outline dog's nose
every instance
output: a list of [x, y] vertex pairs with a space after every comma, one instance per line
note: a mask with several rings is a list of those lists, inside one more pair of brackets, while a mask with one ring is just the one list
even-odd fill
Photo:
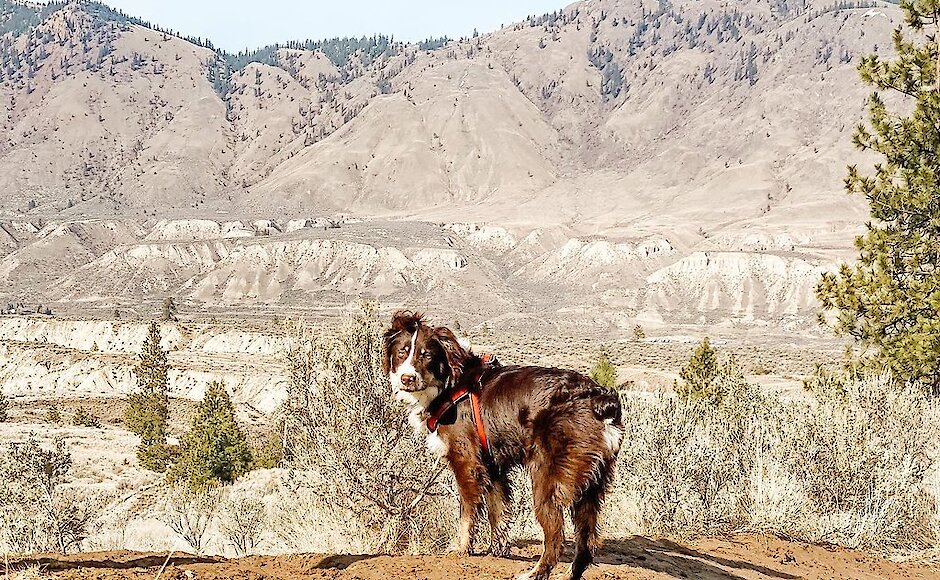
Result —
[[407, 387], [411, 385], [416, 380], [416, 375], [412, 374], [402, 374], [401, 377], [401, 382], [403, 386]]

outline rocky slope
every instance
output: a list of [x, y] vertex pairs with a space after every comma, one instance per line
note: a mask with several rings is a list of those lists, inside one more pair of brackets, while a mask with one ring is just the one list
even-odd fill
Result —
[[657, 228], [677, 223], [694, 231], [799, 207], [803, 212], [849, 206], [837, 195], [844, 163], [851, 157], [849, 131], [861, 117], [867, 89], [857, 81], [854, 68], [860, 55], [886, 48], [899, 11], [881, 3], [832, 4], [823, 0], [722, 2], [593, 0], [432, 50], [399, 43], [328, 56], [324, 48], [264, 50], [235, 62], [220, 53], [141, 24], [95, 3], [52, 3], [31, 22], [3, 35], [2, 98], [7, 107], [0, 150], [0, 211], [37, 213], [195, 213], [224, 208], [265, 215], [328, 210], [432, 214], [474, 210], [474, 219], [585, 220], [608, 227]]
[[851, 150], [850, 132], [864, 117], [865, 88], [854, 69], [861, 54], [884, 53], [900, 14], [894, 5], [880, 2], [830, 3], [824, 0], [670, 1], [590, 0], [474, 38], [425, 47], [376, 39], [346, 44], [305, 42], [232, 57], [90, 2], [65, 2], [32, 9], [0, 1], [0, 99], [8, 113], [0, 125], [0, 214], [14, 215], [0, 224], [0, 301], [54, 305], [56, 310], [131, 308], [170, 296], [209, 308], [335, 308], [359, 297], [456, 313], [476, 322], [513, 315], [534, 325], [572, 320], [587, 327], [700, 323], [805, 326], [813, 317], [812, 289], [820, 271], [851, 255], [851, 241], [867, 215], [861, 202], [840, 192], [845, 163], [866, 160]]

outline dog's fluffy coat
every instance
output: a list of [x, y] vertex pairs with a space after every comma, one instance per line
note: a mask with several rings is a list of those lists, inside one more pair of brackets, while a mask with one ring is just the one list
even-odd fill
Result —
[[480, 403], [490, 449], [484, 451], [467, 404], [460, 404], [451, 424], [441, 424], [436, 433], [429, 434], [429, 445], [447, 460], [454, 474], [460, 497], [460, 524], [459, 551], [469, 552], [474, 525], [485, 504], [491, 530], [491, 553], [504, 556], [508, 551], [504, 514], [511, 496], [509, 471], [522, 466], [531, 474], [535, 516], [544, 532], [544, 553], [529, 576], [536, 579], [547, 579], [559, 558], [563, 543], [563, 510], [570, 510], [575, 529], [576, 550], [570, 578], [579, 579], [599, 548], [598, 517], [622, 438], [621, 405], [618, 395], [581, 374], [566, 370], [529, 366], [506, 366], [483, 369], [479, 358], [471, 353], [448, 328], [429, 326], [420, 314], [397, 312], [385, 334], [385, 364], [395, 395], [411, 406], [414, 426], [427, 432], [423, 422], [437, 397], [480, 376]]

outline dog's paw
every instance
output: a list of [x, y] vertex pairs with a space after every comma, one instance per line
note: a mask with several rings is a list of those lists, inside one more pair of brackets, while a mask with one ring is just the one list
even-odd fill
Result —
[[510, 547], [508, 543], [499, 543], [491, 545], [488, 551], [489, 554], [496, 557], [504, 558], [509, 555], [510, 551]]
[[551, 574], [551, 570], [547, 570], [541, 569], [538, 565], [531, 570], [520, 575], [516, 576], [516, 580], [548, 580]]

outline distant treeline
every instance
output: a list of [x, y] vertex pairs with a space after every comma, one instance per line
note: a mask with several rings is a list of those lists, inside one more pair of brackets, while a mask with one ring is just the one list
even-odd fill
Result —
[[[274, 64], [276, 50], [284, 48], [313, 51], [320, 51], [338, 66], [343, 66], [353, 54], [358, 55], [362, 61], [367, 66], [377, 58], [397, 54], [405, 44], [394, 40], [391, 36], [379, 35], [356, 37], [337, 37], [319, 40], [308, 39], [275, 44], [252, 50], [232, 53], [216, 48], [209, 39], [184, 35], [128, 14], [97, 1], [85, 0], [80, 3], [85, 11], [97, 20], [125, 25], [137, 25], [162, 33], [180, 38], [198, 46], [212, 50], [221, 56], [232, 70], [238, 70], [253, 62]], [[8, 0], [0, 0], [0, 35], [11, 33], [18, 35], [29, 32], [50, 15], [66, 6], [69, 2], [59, 1], [41, 5], [24, 4]], [[417, 43], [420, 50], [436, 50], [452, 40], [446, 36], [429, 38]]]

